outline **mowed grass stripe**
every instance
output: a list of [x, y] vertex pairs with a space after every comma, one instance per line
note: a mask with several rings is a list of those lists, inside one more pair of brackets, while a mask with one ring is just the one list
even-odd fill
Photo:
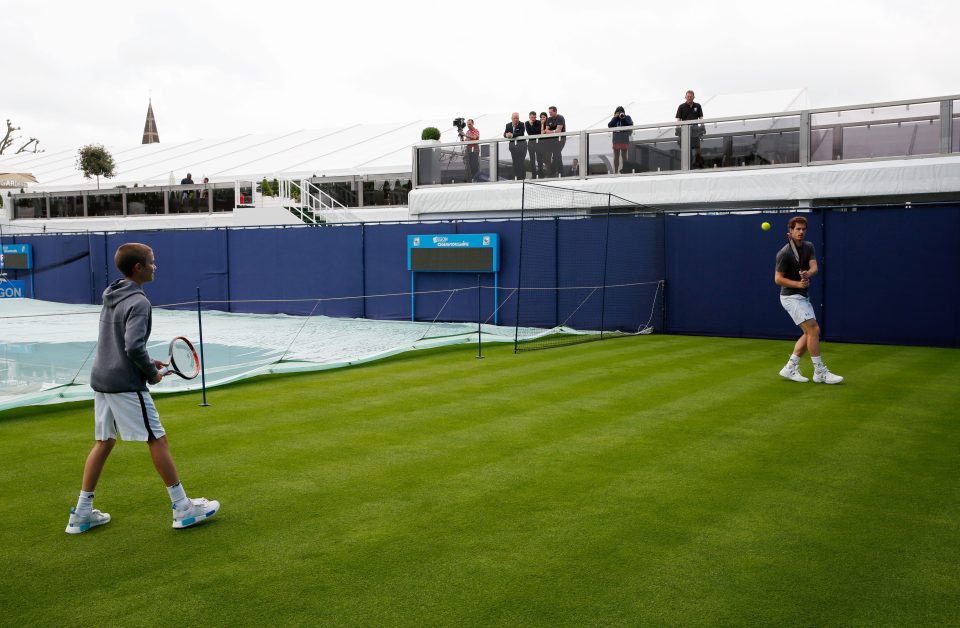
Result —
[[[858, 386], [836, 387], [791, 384], [776, 377], [791, 343], [653, 336], [511, 355], [508, 347], [487, 347], [485, 360], [475, 360], [463, 347], [394, 359], [340, 372], [268, 378], [212, 392], [213, 409], [197, 410], [195, 397], [158, 398], [188, 485], [226, 503], [223, 519], [178, 537], [157, 521], [164, 497], [142, 450], [132, 444], [118, 446], [99, 491], [122, 516], [104, 529], [73, 540], [62, 533], [63, 501], [72, 502], [89, 435], [90, 408], [70, 409], [70, 421], [39, 414], [35, 424], [0, 419], [0, 435], [13, 426], [31, 433], [81, 433], [57, 449], [56, 438], [44, 438], [48, 467], [27, 472], [19, 482], [39, 490], [39, 504], [27, 503], [40, 527], [51, 526], [28, 553], [20, 535], [4, 535], [14, 548], [14, 570], [32, 575], [21, 584], [30, 596], [56, 577], [58, 561], [93, 559], [106, 548], [122, 557], [121, 568], [103, 580], [118, 597], [148, 586], [151, 593], [122, 602], [107, 598], [94, 615], [109, 619], [111, 610], [146, 617], [188, 584], [184, 599], [201, 605], [214, 590], [222, 623], [487, 624], [734, 623], [865, 623], [868, 618], [953, 619], [946, 607], [920, 610], [936, 597], [923, 593], [926, 582], [956, 596], [959, 587], [944, 569], [957, 552], [942, 539], [945, 522], [957, 521], [956, 493], [926, 518], [910, 514], [937, 501], [931, 484], [943, 480], [957, 426], [937, 417], [958, 398], [950, 351], [829, 345], [830, 364]], [[856, 541], [858, 518], [876, 516], [884, 506], [892, 513], [868, 535], [884, 544], [905, 524], [923, 530], [900, 539], [914, 565], [897, 569]], [[73, 586], [28, 615], [68, 620], [82, 593]], [[907, 477], [923, 495], [903, 507], [887, 485]], [[896, 417], [917, 408], [931, 419], [905, 434]], [[898, 578], [915, 578], [897, 600], [883, 599], [882, 588]], [[923, 391], [925, 375], [939, 398], [897, 398], [897, 388]], [[878, 571], [878, 563], [892, 574], [846, 585], [837, 578]], [[208, 572], [196, 574], [180, 556], [210, 556]], [[23, 491], [4, 478], [0, 487], [24, 507]], [[900, 379], [881, 361], [888, 351], [903, 368]], [[272, 521], [276, 505], [295, 504], [291, 516]], [[24, 457], [4, 436], [0, 454]], [[891, 503], [872, 497], [887, 488]], [[137, 551], [146, 544], [157, 549], [156, 555]], [[170, 621], [189, 617], [173, 608]]]

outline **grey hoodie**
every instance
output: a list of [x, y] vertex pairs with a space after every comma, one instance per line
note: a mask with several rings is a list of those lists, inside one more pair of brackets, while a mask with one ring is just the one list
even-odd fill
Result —
[[99, 323], [99, 337], [91, 372], [91, 386], [96, 392], [112, 393], [146, 391], [148, 380], [156, 377], [157, 371], [146, 349], [152, 326], [152, 307], [141, 287], [135, 282], [128, 279], [118, 279], [108, 286], [103, 294], [103, 303]]

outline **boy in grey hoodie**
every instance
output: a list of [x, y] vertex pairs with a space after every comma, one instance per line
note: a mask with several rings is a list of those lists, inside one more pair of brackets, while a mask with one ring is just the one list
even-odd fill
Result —
[[98, 342], [91, 372], [91, 386], [95, 392], [95, 443], [86, 460], [78, 504], [71, 511], [66, 532], [74, 535], [111, 521], [110, 515], [93, 508], [94, 490], [106, 461], [116, 442], [118, 430], [124, 440], [146, 441], [155, 467], [166, 485], [172, 503], [174, 528], [185, 528], [211, 517], [219, 510], [220, 502], [187, 498], [178, 475], [159, 416], [148, 391], [147, 384], [158, 384], [162, 379], [159, 369], [166, 365], [162, 361], [151, 359], [146, 348], [152, 325], [152, 307], [141, 286], [153, 280], [156, 269], [154, 253], [150, 247], [136, 242], [120, 245], [115, 255], [115, 264], [124, 277], [113, 282], [103, 293], [103, 306], [100, 317]]

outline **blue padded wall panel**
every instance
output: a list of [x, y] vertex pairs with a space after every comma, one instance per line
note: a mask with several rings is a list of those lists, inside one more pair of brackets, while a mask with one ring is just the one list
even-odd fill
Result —
[[[791, 215], [758, 213], [749, 215], [667, 215], [665, 224], [667, 332], [672, 333], [767, 338], [799, 337], [799, 331], [779, 303], [779, 287], [774, 283], [775, 257], [780, 248], [786, 244], [786, 225]], [[820, 213], [808, 213], [807, 239], [814, 243], [819, 261], [822, 261]], [[810, 298], [819, 319], [821, 319], [822, 283], [815, 279], [810, 291]], [[760, 226], [765, 221], [771, 222], [772, 230], [764, 232]]]
[[957, 288], [957, 278], [960, 273], [960, 247], [957, 243], [957, 235], [960, 231], [960, 210], [956, 207], [918, 207], [903, 209], [877, 209], [865, 211], [831, 211], [827, 213], [827, 262], [825, 266], [826, 301], [828, 305], [823, 326], [826, 339], [841, 341], [960, 347], [960, 292]]
[[[506, 286], [519, 286], [520, 291], [512, 297], [513, 301], [508, 300], [506, 307], [515, 312], [512, 320], [516, 321], [516, 312], [519, 311], [519, 325], [524, 326], [544, 327], [549, 328], [559, 324], [557, 290], [537, 290], [536, 288], [553, 288], [558, 285], [557, 252], [558, 227], [556, 219], [526, 221], [519, 229], [522, 230], [522, 253], [519, 233], [514, 245], [519, 270], [509, 274], [502, 273]], [[511, 265], [514, 258], [511, 252]]]
[[661, 332], [661, 311], [662, 295], [658, 294], [658, 281], [663, 278], [662, 216], [614, 215], [610, 217], [608, 236], [609, 244], [606, 261], [605, 282], [607, 286], [604, 296], [602, 326], [605, 331], [621, 330], [634, 333], [649, 323]]
[[[410, 288], [411, 284], [411, 273], [407, 269], [407, 235], [455, 233], [455, 225], [450, 223], [428, 224], [373, 225], [365, 227], [363, 268], [365, 273], [366, 299], [366, 317], [381, 320], [410, 320], [411, 312]], [[417, 320], [431, 320], [441, 306], [447, 294], [440, 295], [423, 295], [416, 300]], [[431, 289], [445, 289], [451, 285], [448, 273], [446, 282], [442, 277], [422, 279], [431, 273], [418, 273], [416, 291]]]
[[[500, 241], [500, 265], [497, 318], [499, 325], [515, 325], [516, 317], [516, 288], [518, 284], [518, 266], [520, 254], [520, 223], [516, 221], [498, 221], [493, 220], [476, 223], [466, 222], [457, 224], [458, 233], [498, 233]], [[484, 289], [481, 304], [482, 322], [493, 322], [494, 301], [492, 289]], [[493, 286], [493, 276], [489, 274], [482, 276], [483, 286]]]
[[[90, 303], [93, 296], [93, 277], [90, 252], [92, 236], [76, 234], [78, 235], [53, 235], [17, 236], [13, 242], [20, 244], [31, 244], [33, 249], [33, 266], [32, 279], [36, 294], [31, 294], [32, 298], [65, 303]], [[27, 271], [6, 271], [10, 278], [23, 280], [29, 291], [31, 280], [31, 273]]]
[[279, 228], [231, 231], [229, 241], [230, 273], [230, 290], [233, 312], [307, 314], [347, 317], [362, 317], [364, 304], [362, 298], [345, 299], [341, 297], [359, 297], [363, 295], [362, 272], [362, 244], [363, 228], [359, 226], [324, 228]]
[[[122, 276], [113, 263], [114, 253], [121, 244], [136, 240], [153, 248], [158, 268], [153, 282], [144, 286], [144, 291], [154, 306], [195, 301], [198, 286], [204, 301], [227, 301], [229, 297], [227, 278], [228, 272], [226, 250], [227, 230], [187, 230], [108, 234], [106, 247], [109, 269], [108, 280], [112, 282]], [[211, 309], [226, 309], [226, 303], [210, 304]], [[178, 308], [190, 309], [196, 306], [188, 303]]]
[[602, 286], [606, 243], [608, 232], [607, 219], [562, 219], [557, 221], [558, 235], [557, 253], [558, 285], [558, 324], [581, 330], [594, 330], [599, 329], [604, 292], [596, 287]]

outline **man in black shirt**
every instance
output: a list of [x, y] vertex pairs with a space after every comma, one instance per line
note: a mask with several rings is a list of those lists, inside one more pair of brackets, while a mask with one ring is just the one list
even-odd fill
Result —
[[[539, 140], [527, 140], [531, 173], [534, 178], [543, 178], [544, 172], [542, 155]], [[524, 123], [526, 136], [541, 135], [541, 125], [539, 120], [535, 111], [529, 111], [529, 121]]]
[[[555, 138], [548, 144], [552, 158], [551, 162], [552, 166], [552, 176], [560, 177], [563, 176], [562, 154], [562, 150], [566, 142], [566, 136]], [[562, 133], [567, 131], [567, 128], [564, 116], [558, 114], [557, 106], [551, 106], [548, 108], [549, 116], [547, 119], [547, 129], [541, 131], [545, 134]]]
[[[688, 90], [685, 95], [685, 102], [680, 104], [675, 115], [678, 122], [682, 121], [703, 119], [703, 115], [702, 106], [698, 103], [694, 102], [695, 95], [693, 90]], [[690, 125], [690, 140], [691, 146], [695, 151], [695, 158], [694, 162], [696, 167], [703, 167], [703, 159], [700, 148], [701, 143], [700, 139], [704, 132], [703, 125]], [[680, 136], [680, 126], [677, 129], [677, 135]]]
[[794, 216], [788, 223], [788, 244], [778, 252], [776, 258], [775, 283], [781, 287], [780, 296], [781, 303], [794, 322], [801, 328], [803, 335], [799, 338], [787, 363], [780, 372], [781, 376], [796, 382], [805, 382], [810, 381], [799, 372], [799, 360], [805, 352], [809, 351], [815, 370], [813, 379], [815, 383], [836, 384], [843, 382], [843, 377], [831, 373], [823, 362], [820, 353], [820, 329], [808, 296], [808, 290], [811, 278], [819, 272], [813, 244], [804, 239], [807, 227], [807, 219], [801, 216]]

